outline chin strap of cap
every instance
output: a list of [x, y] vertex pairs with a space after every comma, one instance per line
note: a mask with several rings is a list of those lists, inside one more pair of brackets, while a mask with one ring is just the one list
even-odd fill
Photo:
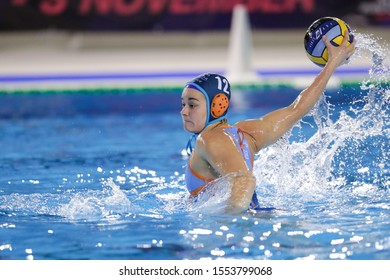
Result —
[[192, 142], [196, 141], [196, 139], [199, 134], [200, 133], [194, 133], [190, 138], [188, 141], [186, 148], [187, 155], [190, 156], [193, 150], [193, 148], [195, 145], [193, 147]]

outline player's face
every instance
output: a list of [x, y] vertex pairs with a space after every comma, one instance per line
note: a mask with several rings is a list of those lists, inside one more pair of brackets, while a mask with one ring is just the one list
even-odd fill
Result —
[[182, 93], [182, 106], [181, 115], [183, 123], [184, 129], [190, 132], [194, 133], [198, 133], [203, 130], [206, 122], [207, 108], [206, 99], [203, 94], [199, 91], [195, 89], [191, 88], [185, 88]]

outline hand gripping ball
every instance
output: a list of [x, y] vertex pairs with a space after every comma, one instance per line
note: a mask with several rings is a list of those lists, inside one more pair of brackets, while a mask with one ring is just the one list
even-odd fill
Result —
[[313, 22], [307, 30], [304, 39], [304, 45], [306, 53], [309, 59], [318, 66], [323, 67], [327, 63], [328, 59], [328, 51], [322, 39], [324, 34], [333, 45], [338, 46], [342, 43], [347, 30], [348, 30], [349, 34], [348, 44], [353, 43], [354, 37], [349, 26], [343, 21], [335, 17], [323, 17]]

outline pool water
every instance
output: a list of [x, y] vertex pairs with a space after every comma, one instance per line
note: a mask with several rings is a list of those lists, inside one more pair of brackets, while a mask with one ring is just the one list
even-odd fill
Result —
[[[333, 105], [324, 99], [311, 115], [293, 130], [291, 136], [284, 138], [258, 155], [254, 171], [257, 178], [259, 198], [263, 207], [277, 207], [276, 211], [251, 212], [234, 215], [218, 214], [219, 197], [208, 198], [209, 203], [190, 204], [183, 179], [186, 156], [182, 153], [189, 136], [182, 128], [180, 117], [180, 92], [162, 93], [177, 100], [175, 109], [164, 107], [159, 112], [148, 109], [118, 113], [113, 109], [97, 113], [81, 111], [73, 114], [39, 116], [32, 106], [28, 116], [10, 116], [0, 121], [2, 153], [0, 159], [2, 174], [0, 181], [0, 259], [191, 259], [212, 258], [289, 259], [386, 259], [390, 258], [389, 143], [389, 108], [387, 103], [377, 109], [376, 123], [371, 123], [372, 112], [365, 109], [367, 102], [347, 101]], [[230, 117], [231, 121], [259, 116], [291, 100], [291, 94], [283, 89], [285, 99], [277, 104], [255, 105], [245, 108], [233, 107]], [[263, 92], [248, 91], [238, 93], [245, 101], [260, 100]], [[136, 95], [111, 95], [112, 102], [122, 104], [125, 98], [141, 104]], [[66, 95], [61, 98], [83, 103], [84, 96]], [[99, 95], [90, 97], [91, 103], [99, 103], [104, 96]], [[37, 96], [28, 95], [22, 98], [32, 104]], [[367, 95], [354, 94], [355, 98], [367, 99]]]
[[[387, 80], [375, 79], [371, 77], [360, 85], [325, 91], [325, 96], [314, 109], [283, 138], [257, 155], [254, 170], [259, 200], [263, 207], [276, 207], [273, 211], [245, 212], [237, 215], [223, 214], [219, 210], [224, 201], [229, 176], [216, 182], [214, 196], [200, 197], [198, 203], [191, 203], [185, 187], [183, 174], [187, 158], [183, 151], [190, 135], [183, 130], [179, 113], [181, 104], [179, 90], [156, 92], [123, 92], [56, 94], [0, 95], [0, 143], [2, 150], [0, 157], [1, 174], [0, 181], [0, 259], [32, 259], [39, 260], [62, 259], [91, 259], [95, 260], [144, 259], [166, 260], [187, 259], [267, 259], [271, 260], [310, 259], [390, 259], [390, 168], [389, 163], [390, 103], [390, 91]], [[272, 110], [289, 104], [298, 93], [296, 88], [277, 88], [236, 90], [229, 117], [231, 123], [242, 119], [259, 117]], [[371, 76], [380, 73], [388, 75], [388, 69], [373, 70]]]

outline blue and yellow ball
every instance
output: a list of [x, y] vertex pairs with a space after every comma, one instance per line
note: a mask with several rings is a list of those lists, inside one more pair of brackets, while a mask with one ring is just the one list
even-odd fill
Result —
[[313, 22], [307, 30], [304, 39], [304, 46], [308, 57], [312, 62], [321, 67], [322, 67], [327, 63], [328, 59], [328, 51], [326, 46], [322, 39], [322, 36], [326, 36], [333, 45], [338, 46], [342, 43], [347, 30], [348, 30], [349, 34], [348, 45], [354, 41], [354, 37], [349, 26], [345, 22], [338, 18], [334, 17], [323, 17]]

